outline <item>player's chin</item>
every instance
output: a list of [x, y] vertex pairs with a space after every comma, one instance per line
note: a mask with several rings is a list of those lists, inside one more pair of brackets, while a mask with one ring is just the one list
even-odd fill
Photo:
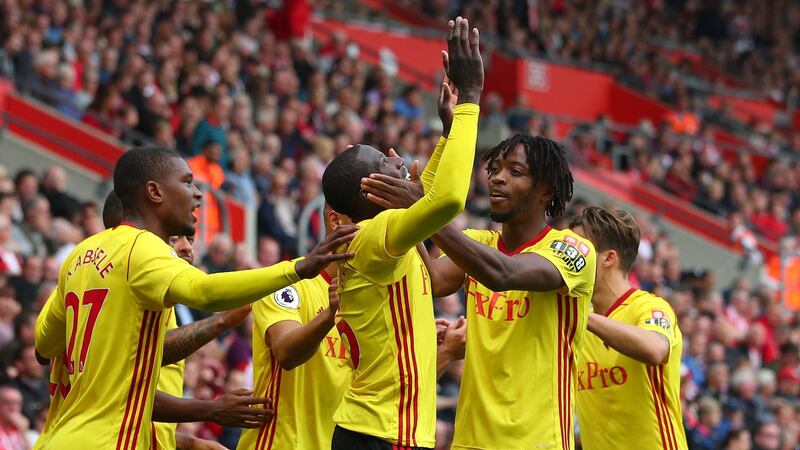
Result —
[[192, 223], [187, 223], [183, 225], [181, 233], [176, 234], [176, 235], [181, 236], [196, 236], [196, 227], [194, 222], [196, 222], [196, 218]]
[[492, 222], [499, 223], [504, 223], [509, 221], [513, 215], [515, 211], [511, 210], [500, 211], [495, 209], [490, 209], [489, 217]]

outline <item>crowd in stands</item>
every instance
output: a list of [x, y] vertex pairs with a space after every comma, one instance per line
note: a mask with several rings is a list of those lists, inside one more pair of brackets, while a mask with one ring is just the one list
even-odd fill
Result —
[[[790, 0], [772, 0], [761, 2], [676, 1], [672, 0], [635, 2], [600, 0], [559, 0], [487, 2], [470, 0], [452, 1], [433, 1], [403, 0], [401, 4], [427, 14], [442, 22], [459, 14], [474, 18], [484, 35], [502, 39], [503, 49], [523, 55], [537, 55], [568, 62], [590, 65], [602, 64], [629, 84], [671, 104], [677, 104], [682, 93], [702, 79], [706, 85], [746, 89], [762, 95], [792, 111], [796, 109], [800, 100], [800, 79], [796, 69], [800, 59], [800, 34], [797, 27], [800, 16], [800, 6]], [[686, 50], [683, 57], [671, 57], [672, 50]]]
[[[800, 5], [789, 1], [746, 2], [674, 1], [619, 2], [597, 0], [569, 1], [564, 0], [488, 2], [475, 1], [437, 2], [409, 0], [400, 3], [442, 21], [459, 14], [472, 18], [488, 40], [494, 38], [502, 50], [513, 54], [538, 56], [570, 63], [600, 67], [614, 74], [618, 80], [672, 106], [674, 110], [661, 124], [648, 123], [635, 132], [609, 132], [609, 121], [601, 117], [591, 129], [579, 130], [572, 143], [578, 158], [607, 168], [616, 167], [637, 172], [643, 181], [650, 182], [730, 222], [731, 231], [746, 229], [775, 242], [785, 236], [797, 236], [800, 225], [798, 190], [800, 186], [800, 133], [788, 129], [790, 118], [800, 102], [800, 72], [796, 69], [800, 59]], [[744, 125], [733, 118], [728, 105], [709, 102], [707, 86], [745, 88], [767, 98], [784, 112], [774, 124], [754, 119]], [[733, 131], [746, 138], [749, 149], [730, 148], [714, 138], [715, 126]], [[613, 146], [625, 146], [632, 155], [623, 163], [611, 160]], [[508, 110], [507, 124], [514, 130], [530, 127]], [[764, 170], [755, 170], [754, 154], [766, 155], [771, 159]], [[671, 50], [684, 49], [697, 58], [672, 58]], [[739, 151], [737, 158], [725, 158], [722, 153]]]
[[[0, 75], [16, 81], [19, 90], [39, 98], [73, 119], [116, 136], [127, 145], [149, 142], [176, 148], [186, 157], [203, 189], [223, 191], [258, 211], [258, 247], [236, 246], [213, 219], [214, 200], [207, 194], [198, 265], [211, 272], [265, 266], [296, 254], [299, 212], [319, 195], [320, 177], [327, 163], [348, 144], [367, 141], [379, 148], [394, 147], [409, 163], [418, 158], [423, 166], [439, 135], [427, 119], [421, 90], [402, 86], [380, 69], [365, 64], [341, 34], [315, 47], [307, 40], [291, 38], [302, 23], [282, 28], [280, 13], [242, 0], [231, 10], [210, 2], [94, 1], [81, 6], [65, 1], [6, 0], [0, 7]], [[800, 166], [777, 157], [760, 176], [745, 153], [734, 164], [725, 161], [707, 126], [715, 120], [699, 109], [674, 73], [646, 50], [628, 44], [645, 35], [680, 43], [693, 37], [702, 13], [693, 19], [657, 22], [640, 10], [628, 20], [606, 8], [579, 8], [584, 2], [539, 1], [537, 13], [495, 10], [483, 5], [517, 5], [528, 2], [471, 2], [463, 5], [485, 35], [500, 34], [522, 48], [572, 58], [619, 64], [621, 72], [638, 78], [646, 90], [681, 107], [672, 119], [623, 134], [610, 132], [604, 119], [571, 135], [567, 143], [573, 163], [626, 169], [730, 221], [733, 230], [753, 231], [775, 238], [800, 232], [798, 197]], [[715, 291], [713, 270], [681, 267], [677, 249], [661, 226], [641, 215], [642, 242], [634, 274], [635, 284], [671, 300], [684, 336], [682, 397], [690, 449], [743, 448], [751, 441], [764, 449], [796, 449], [800, 438], [800, 328], [797, 315], [775, 302], [772, 293], [742, 277], [724, 291]], [[71, 197], [63, 169], [51, 167], [43, 172], [0, 173], [0, 439], [16, 439], [15, 430], [34, 438], [43, 426], [49, 394], [45, 371], [33, 358], [33, 323], [45, 299], [54, 288], [61, 262], [79, 240], [103, 229], [98, 204]], [[712, 36], [700, 42], [722, 68], [742, 68], [742, 81], [755, 87], [777, 89], [788, 106], [797, 100], [797, 80], [782, 72], [792, 59], [770, 63], [770, 77], [760, 75], [763, 54], [788, 44], [761, 39], [765, 13], [754, 7], [752, 14], [724, 13], [719, 20], [732, 20], [750, 32], [753, 51], [735, 50]], [[187, 361], [185, 393], [190, 397], [211, 398], [248, 383], [250, 332], [246, 325], [192, 355]], [[497, 97], [487, 96], [479, 136], [499, 136], [512, 130], [552, 136], [548, 118], [524, 109], [504, 109]], [[461, 366], [454, 363], [440, 382], [438, 443], [446, 449], [456, 405]], [[477, 167], [466, 213], [457, 220], [462, 227], [489, 227], [486, 171]], [[228, 431], [208, 424], [185, 424], [180, 429], [230, 444], [236, 440]], [[464, 312], [463, 298], [453, 295], [436, 301], [437, 316], [454, 319]], [[561, 228], [586, 204], [575, 199], [566, 217], [552, 219]], [[631, 151], [623, 163], [612, 159], [612, 149], [623, 145]], [[647, 2], [668, 11], [684, 11], [667, 2]], [[317, 215], [310, 223], [312, 237], [319, 234], [321, 223]], [[597, 45], [589, 29], [599, 29], [607, 37]], [[435, 9], [449, 2], [423, 2]], [[800, 138], [788, 146], [800, 153]], [[781, 15], [780, 25], [797, 15]], [[438, 9], [433, 13], [450, 14], [454, 10]], [[562, 9], [556, 16], [544, 8]]]

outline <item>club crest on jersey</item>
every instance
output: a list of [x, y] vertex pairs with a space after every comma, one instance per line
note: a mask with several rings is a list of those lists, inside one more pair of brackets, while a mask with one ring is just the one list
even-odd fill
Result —
[[294, 287], [288, 286], [276, 292], [273, 296], [277, 304], [282, 307], [287, 308], [294, 309], [298, 309], [300, 305], [300, 297], [298, 293]]
[[645, 320], [644, 323], [648, 325], [655, 325], [667, 330], [670, 328], [670, 323], [669, 319], [663, 311], [657, 310], [653, 310], [651, 313], [651, 318]]
[[[568, 240], [574, 242], [580, 246], [585, 244], [580, 243], [574, 238], [570, 236], [566, 236], [563, 241], [555, 241], [551, 243], [550, 247], [554, 252], [558, 256], [567, 264], [568, 268], [576, 272], [580, 272], [587, 264], [583, 254], [573, 245], [567, 242]], [[588, 245], [586, 249], [588, 251]]]

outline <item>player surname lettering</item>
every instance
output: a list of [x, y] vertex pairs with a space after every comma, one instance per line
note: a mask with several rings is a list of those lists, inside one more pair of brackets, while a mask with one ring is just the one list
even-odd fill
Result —
[[114, 267], [113, 262], [105, 262], [109, 255], [100, 247], [93, 249], [89, 249], [83, 254], [78, 254], [74, 262], [70, 267], [67, 274], [68, 278], [72, 276], [76, 271], [84, 266], [89, 265], [94, 268], [102, 279], [105, 279], [108, 274]]

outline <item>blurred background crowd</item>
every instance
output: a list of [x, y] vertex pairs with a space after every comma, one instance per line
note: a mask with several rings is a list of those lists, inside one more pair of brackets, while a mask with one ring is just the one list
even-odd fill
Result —
[[[175, 148], [185, 156], [203, 190], [224, 192], [257, 212], [258, 245], [233, 244], [209, 211], [218, 205], [207, 195], [202, 236], [198, 238], [199, 265], [210, 273], [264, 266], [297, 255], [300, 213], [320, 195], [320, 179], [326, 164], [350, 143], [368, 142], [379, 148], [393, 147], [410, 163], [418, 159], [423, 167], [440, 134], [429, 92], [397, 80], [381, 67], [366, 64], [345, 34], [335, 33], [326, 41], [313, 41], [306, 36], [311, 9], [337, 11], [339, 2], [300, 3], [289, 18], [271, 1], [221, 2], [6, 0], [0, 6], [0, 76], [13, 80], [17, 88], [73, 119], [117, 138], [127, 146], [151, 143]], [[756, 235], [775, 240], [800, 234], [800, 135], [787, 132], [788, 124], [741, 121], [705, 95], [709, 88], [731, 89], [731, 83], [765, 94], [790, 115], [800, 100], [800, 5], [788, 0], [763, 2], [682, 0], [616, 1], [419, 1], [400, 0], [440, 21], [462, 12], [478, 27], [491, 48], [579, 64], [607, 67], [622, 82], [676, 107], [661, 123], [644, 122], [634, 129], [620, 129], [604, 117], [575, 128], [564, 141], [573, 164], [634, 173], [642, 181], [695, 204], [729, 222], [732, 236], [754, 252]], [[784, 307], [769, 287], [742, 277], [723, 290], [715, 289], [713, 261], [706, 267], [683, 267], [669, 233], [657, 217], [637, 216], [643, 234], [633, 283], [670, 300], [685, 338], [681, 390], [687, 432], [692, 449], [800, 449], [800, 325], [797, 313]], [[0, 436], [17, 430], [34, 438], [42, 428], [49, 400], [46, 368], [37, 364], [33, 351], [33, 325], [38, 311], [56, 283], [61, 262], [79, 240], [103, 229], [99, 204], [73, 198], [63, 168], [11, 173], [0, 166]], [[185, 393], [196, 398], [212, 398], [248, 383], [251, 332], [246, 324], [187, 359]], [[549, 117], [524, 104], [507, 105], [489, 92], [483, 102], [480, 135], [503, 136], [516, 130], [555, 138]], [[439, 383], [439, 447], [448, 449], [462, 366], [454, 364]], [[771, 158], [760, 177], [753, 168], [750, 152], [741, 152], [736, 163], [725, 160], [710, 128], [714, 124], [745, 136], [754, 151]], [[466, 212], [458, 219], [462, 227], [489, 227], [486, 171], [476, 166]], [[180, 425], [184, 431], [235, 446], [235, 434], [210, 424]], [[651, 50], [654, 43], [665, 47], [692, 45], [702, 54], [702, 67]], [[437, 316], [453, 319], [464, 313], [463, 297], [455, 295], [436, 300]], [[552, 218], [555, 227], [565, 227], [587, 202], [575, 198], [564, 218]], [[308, 223], [312, 241], [321, 231], [320, 216], [315, 212]]]

